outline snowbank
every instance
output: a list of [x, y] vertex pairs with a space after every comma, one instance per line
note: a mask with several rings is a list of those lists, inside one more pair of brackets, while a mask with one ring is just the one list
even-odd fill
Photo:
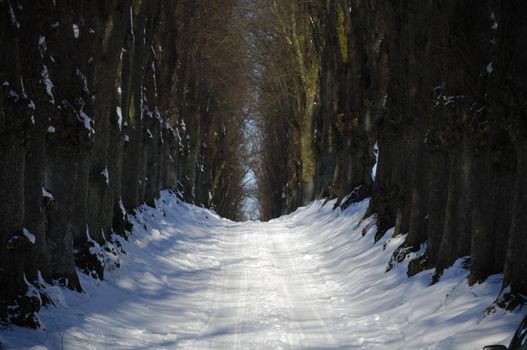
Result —
[[128, 241], [114, 235], [126, 252], [120, 259], [121, 268], [108, 271], [103, 282], [80, 273], [85, 295], [49, 285], [45, 289], [56, 305], [44, 308], [39, 316], [46, 329], [36, 331], [12, 327], [0, 330], [0, 342], [8, 349], [222, 349], [232, 348], [255, 349], [279, 348], [356, 349], [480, 349], [486, 344], [507, 343], [522, 317], [522, 312], [506, 313], [502, 310], [486, 311], [499, 293], [502, 277], [498, 275], [479, 285], [468, 287], [466, 280], [467, 272], [460, 261], [446, 272], [439, 283], [429, 287], [432, 271], [426, 271], [408, 279], [404, 263], [385, 273], [391, 255], [405, 237], [389, 239], [389, 235], [378, 243], [373, 243], [375, 228], [371, 219], [361, 221], [369, 201], [353, 205], [344, 211], [332, 211], [333, 203], [316, 202], [289, 215], [267, 223], [256, 222], [236, 223], [221, 218], [209, 211], [179, 202], [173, 195], [165, 191], [155, 208], [141, 207], [134, 219], [134, 230]]

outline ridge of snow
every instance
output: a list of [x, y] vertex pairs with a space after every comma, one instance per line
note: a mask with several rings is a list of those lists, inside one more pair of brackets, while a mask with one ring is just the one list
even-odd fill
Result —
[[30, 242], [33, 244], [35, 244], [36, 239], [34, 235], [28, 230], [25, 228], [23, 228], [23, 234], [28, 240]]

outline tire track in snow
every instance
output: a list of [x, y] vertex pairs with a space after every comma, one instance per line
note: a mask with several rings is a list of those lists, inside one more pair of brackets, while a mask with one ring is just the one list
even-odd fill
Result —
[[[323, 280], [318, 273], [318, 269], [311, 269], [306, 267], [302, 250], [298, 249], [298, 243], [301, 241], [296, 237], [292, 236], [290, 231], [285, 226], [280, 229], [282, 233], [277, 235], [273, 241], [274, 246], [277, 250], [282, 248], [280, 259], [285, 262], [283, 269], [289, 273], [284, 274], [283, 287], [291, 306], [289, 310], [289, 320], [301, 320], [301, 322], [294, 321], [294, 325], [297, 330], [301, 348], [306, 348], [313, 347], [321, 349], [336, 349], [339, 345], [333, 334], [334, 330], [333, 324], [328, 326], [327, 322], [333, 319], [335, 313], [331, 306], [333, 305], [324, 301], [331, 300], [331, 295], [315, 295], [314, 290], [321, 292]], [[317, 310], [324, 311], [324, 316]]]
[[[242, 334], [244, 329], [246, 303], [247, 295], [247, 281], [248, 277], [246, 263], [245, 265], [245, 259], [239, 263], [242, 267], [242, 271], [237, 296], [237, 314], [235, 322], [235, 344], [234, 349], [236, 350], [240, 349], [240, 334]], [[243, 253], [240, 249], [240, 244], [237, 244], [236, 249], [236, 256], [242, 256]], [[247, 234], [244, 234], [243, 238], [246, 240]]]
[[333, 308], [332, 299], [326, 284], [314, 262], [304, 260], [304, 247], [292, 231], [282, 223], [266, 224], [251, 223], [241, 229], [236, 228], [224, 233], [221, 254], [221, 270], [212, 279], [205, 294], [214, 301], [209, 304], [209, 317], [193, 342], [192, 349], [222, 349], [226, 346], [231, 349], [260, 349], [264, 348], [283, 349], [315, 348], [320, 349], [334, 349], [338, 348], [333, 319], [336, 314]]

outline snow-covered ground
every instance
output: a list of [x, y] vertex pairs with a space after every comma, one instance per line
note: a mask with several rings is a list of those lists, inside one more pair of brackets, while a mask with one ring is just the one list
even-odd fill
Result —
[[373, 244], [374, 226], [362, 237], [363, 228], [372, 226], [370, 220], [360, 221], [368, 201], [351, 206], [345, 211], [332, 211], [332, 203], [325, 206], [319, 201], [292, 214], [270, 222], [233, 223], [206, 210], [180, 203], [172, 194], [164, 191], [156, 209], [143, 207], [135, 219], [134, 231], [128, 242], [120, 239], [127, 253], [120, 257], [122, 268], [106, 271], [106, 281], [98, 281], [81, 274], [85, 295], [52, 286], [46, 287], [57, 306], [46, 307], [39, 315], [46, 330], [0, 329], [0, 341], [8, 349], [254, 349], [478, 349], [486, 344], [507, 342], [522, 317], [521, 312], [509, 313], [499, 310], [485, 317], [485, 311], [499, 293], [501, 276], [495, 276], [479, 286], [468, 287], [466, 281], [467, 272], [458, 264], [446, 272], [439, 284], [428, 286], [432, 271], [426, 271], [408, 280], [404, 263], [386, 274], [386, 266], [394, 249], [404, 241], [402, 237]]

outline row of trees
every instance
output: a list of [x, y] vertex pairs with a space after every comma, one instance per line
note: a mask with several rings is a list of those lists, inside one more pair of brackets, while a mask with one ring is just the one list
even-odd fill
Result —
[[240, 146], [245, 116], [244, 103], [248, 91], [245, 37], [235, 24], [240, 23], [236, 0], [191, 0], [165, 1], [113, 0], [64, 2], [60, 0], [45, 2], [0, 0], [0, 40], [4, 49], [0, 54], [0, 248], [0, 319], [33, 327], [38, 325], [36, 313], [46, 299], [39, 287], [42, 280], [59, 283], [81, 291], [76, 266], [98, 278], [103, 278], [103, 261], [92, 253], [94, 246], [106, 244], [112, 251], [111, 236], [116, 233], [126, 235], [128, 212], [145, 202], [153, 206], [162, 188], [177, 188], [186, 200], [214, 208], [222, 215], [234, 219], [240, 218], [241, 203], [245, 195], [242, 183], [247, 168], [243, 162], [245, 149]]
[[[435, 280], [460, 257], [468, 257], [471, 284], [483, 281], [491, 274], [505, 272], [503, 305], [516, 306], [520, 294], [527, 294], [527, 261], [524, 253], [527, 242], [525, 219], [527, 185], [525, 181], [526, 107], [526, 26], [521, 17], [527, 6], [523, 1], [496, 2], [402, 1], [319, 0], [296, 2], [281, 0], [267, 0], [253, 4], [252, 51], [254, 67], [256, 119], [260, 125], [259, 150], [261, 156], [257, 176], [263, 217], [268, 219], [290, 211], [315, 197], [338, 197], [341, 205], [372, 195], [369, 215], [377, 215], [378, 239], [395, 225], [395, 235], [407, 234], [405, 243], [395, 253], [389, 269], [426, 245], [426, 252], [410, 262], [408, 273], [412, 275], [428, 268], [436, 268]], [[376, 142], [380, 151], [376, 182], [371, 177]]]
[[355, 199], [363, 198], [371, 188], [371, 178], [368, 173], [374, 163], [371, 151], [372, 141], [368, 134], [372, 127], [371, 116], [366, 119], [359, 118], [358, 108], [362, 103], [362, 82], [366, 77], [361, 75], [361, 66], [349, 41], [352, 32], [350, 6], [344, 1], [307, 1], [294, 3], [280, 0], [269, 0], [265, 5], [255, 4], [255, 24], [251, 33], [254, 43], [252, 53], [256, 68], [256, 118], [260, 124], [260, 168], [257, 173], [263, 217], [268, 219], [290, 211], [316, 197], [343, 197], [359, 185], [364, 186], [355, 193]]
[[251, 15], [248, 27], [248, 34], [250, 42], [250, 55], [253, 66], [252, 80], [253, 84], [253, 116], [256, 124], [258, 145], [256, 149], [259, 161], [255, 164], [258, 187], [258, 195], [263, 220], [276, 217], [312, 199], [315, 191], [314, 185], [315, 163], [313, 145], [315, 130], [313, 120], [319, 99], [318, 79], [320, 60], [316, 53], [309, 19], [306, 15], [311, 6], [310, 2], [298, 2], [267, 0], [248, 2], [248, 10]]

